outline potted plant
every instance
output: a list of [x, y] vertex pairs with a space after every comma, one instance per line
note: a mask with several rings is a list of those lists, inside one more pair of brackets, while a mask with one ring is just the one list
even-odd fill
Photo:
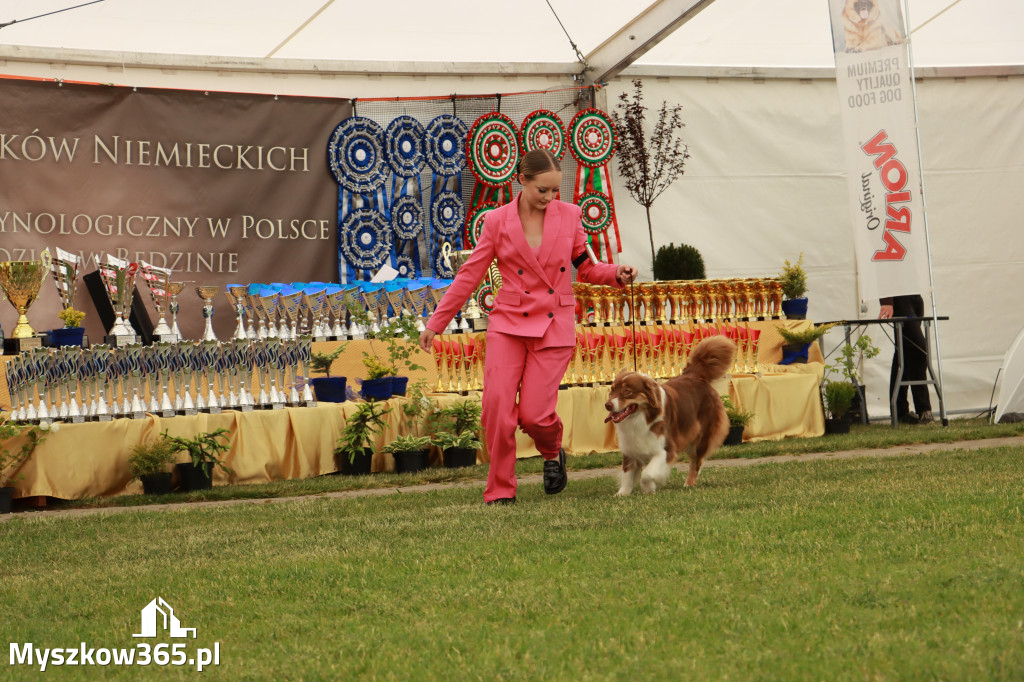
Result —
[[[401, 314], [386, 322], [378, 332], [369, 333], [366, 338], [384, 341], [387, 357], [387, 362], [376, 361], [379, 365], [391, 368], [391, 395], [405, 395], [408, 382], [408, 375], [398, 376], [400, 367], [403, 371], [422, 371], [426, 368], [413, 362], [411, 358], [418, 349], [419, 332], [415, 327], [416, 319], [413, 315]], [[364, 350], [364, 364], [370, 361], [371, 355]]]
[[359, 404], [353, 414], [347, 418], [345, 426], [337, 440], [334, 454], [337, 468], [345, 475], [369, 474], [371, 470], [373, 451], [373, 438], [383, 432], [385, 425], [384, 417], [390, 412], [390, 407], [386, 407], [375, 401], [371, 400]]
[[857, 387], [849, 381], [827, 380], [822, 383], [822, 391], [827, 410], [831, 416], [826, 421], [826, 433], [838, 434], [843, 433], [848, 433], [850, 429], [850, 419], [845, 417], [857, 392]]
[[339, 403], [346, 401], [346, 377], [332, 377], [330, 371], [332, 363], [343, 351], [345, 347], [344, 345], [329, 353], [312, 353], [309, 362], [309, 367], [312, 372], [326, 375], [322, 377], [313, 377], [310, 381], [318, 401]]
[[223, 455], [229, 450], [228, 444], [219, 439], [227, 441], [229, 432], [225, 427], [212, 432], [200, 432], [190, 439], [168, 436], [166, 430], [162, 435], [170, 440], [176, 452], [187, 451], [192, 461], [175, 465], [178, 474], [179, 488], [184, 491], [207, 489], [212, 488], [212, 467], [216, 466], [229, 475], [234, 472], [222, 462]]
[[58, 316], [64, 323], [64, 327], [55, 329], [49, 331], [50, 344], [55, 347], [70, 346], [82, 346], [84, 339], [84, 327], [80, 326], [87, 314], [72, 307], [62, 309]]
[[416, 472], [428, 467], [431, 441], [431, 437], [407, 435], [397, 437], [390, 443], [382, 448], [382, 452], [393, 454], [396, 472]]
[[479, 435], [482, 404], [477, 400], [465, 399], [451, 404], [437, 411], [436, 416], [437, 430], [433, 442], [442, 450], [444, 466], [449, 467], [473, 466], [476, 462], [476, 450], [480, 448]]
[[128, 462], [129, 472], [132, 477], [140, 480], [143, 487], [144, 494], [148, 495], [169, 494], [172, 488], [172, 473], [169, 468], [180, 449], [171, 439], [167, 437], [165, 431], [156, 441], [140, 443], [133, 447]]
[[808, 359], [808, 349], [811, 343], [821, 338], [827, 331], [833, 327], [835, 323], [800, 330], [790, 330], [781, 326], [776, 326], [776, 329], [785, 342], [783, 346], [783, 357], [778, 364], [785, 365], [795, 363], [806, 363]]
[[863, 401], [866, 388], [862, 382], [858, 368], [858, 362], [866, 358], [870, 359], [879, 355], [880, 350], [866, 334], [861, 334], [855, 342], [842, 344], [837, 360], [826, 368], [830, 371], [836, 372], [842, 375], [857, 388], [853, 401], [849, 409], [851, 420], [862, 419], [866, 424], [866, 406]]
[[729, 396], [722, 396], [723, 405], [724, 405], [729, 422], [729, 432], [724, 444], [727, 445], [737, 445], [742, 443], [743, 432], [745, 428], [754, 416], [754, 414], [736, 407]]
[[783, 294], [782, 309], [788, 319], [806, 319], [808, 302], [806, 297], [807, 285], [806, 273], [802, 267], [804, 254], [801, 252], [796, 264], [791, 264], [789, 260], [785, 260], [783, 269], [778, 278], [782, 285]]
[[[19, 470], [32, 454], [36, 446], [45, 440], [45, 431], [51, 430], [56, 431], [60, 425], [46, 423], [36, 426], [32, 426], [13, 423], [6, 419], [0, 425], [0, 514], [6, 514], [11, 512], [13, 504], [13, 497], [16, 490], [11, 484], [20, 477]], [[14, 441], [24, 435], [27, 439], [15, 450], [10, 449], [15, 445]]]
[[364, 354], [363, 363], [367, 370], [367, 378], [361, 381], [361, 396], [367, 400], [389, 400], [392, 396], [392, 378], [395, 373], [394, 367], [384, 363], [372, 355]]
[[457, 468], [473, 466], [477, 463], [477, 452], [482, 446], [475, 433], [470, 431], [460, 433], [442, 432], [435, 435], [432, 442], [442, 450], [444, 467]]

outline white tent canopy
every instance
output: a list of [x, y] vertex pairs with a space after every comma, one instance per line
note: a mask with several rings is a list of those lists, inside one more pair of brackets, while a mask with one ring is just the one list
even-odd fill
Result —
[[[370, 4], [338, 0], [106, 1], [0, 29], [0, 74], [130, 85], [355, 98], [512, 92], [570, 86], [582, 67], [554, 12], [586, 58], [653, 3], [645, 1], [531, 0], [514, 4], [475, 0], [379, 0]], [[818, 320], [877, 316], [877, 302], [859, 310], [827, 2], [816, 0], [769, 3], [752, 0], [715, 0], [607, 84], [600, 104], [610, 109], [635, 76], [643, 79], [646, 103], [655, 110], [662, 100], [681, 103], [691, 156], [686, 173], [652, 207], [656, 244], [687, 242], [702, 250], [709, 276], [775, 276], [784, 260], [805, 252], [812, 317]], [[910, 0], [909, 12], [918, 82], [921, 139], [938, 312], [951, 318], [939, 325], [948, 408], [954, 411], [985, 410], [1005, 351], [1024, 322], [1018, 291], [1024, 290], [1024, 191], [1024, 5], [1014, 0]], [[623, 260], [651, 273], [645, 213], [612, 178], [624, 243]], [[865, 368], [871, 416], [886, 415], [890, 343], [875, 337], [883, 353]], [[76, 5], [75, 0], [14, 0], [0, 5], [0, 24]]]

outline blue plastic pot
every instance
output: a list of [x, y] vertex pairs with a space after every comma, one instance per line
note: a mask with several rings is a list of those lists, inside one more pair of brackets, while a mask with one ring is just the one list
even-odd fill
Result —
[[317, 377], [310, 380], [314, 391], [315, 396], [318, 402], [327, 402], [338, 403], [345, 402], [346, 398], [346, 377]]
[[778, 364], [782, 365], [795, 364], [806, 364], [808, 361], [808, 351], [810, 344], [791, 344], [783, 345], [782, 350], [783, 354], [782, 358]]
[[377, 379], [365, 379], [361, 381], [361, 395], [364, 399], [387, 400], [392, 397], [392, 377], [385, 377]]
[[391, 377], [392, 385], [392, 395], [405, 396], [406, 394], [409, 377], [402, 377], [397, 376]]
[[788, 319], [806, 319], [808, 304], [808, 300], [806, 296], [800, 298], [783, 300], [781, 304], [782, 310]]
[[62, 328], [53, 329], [48, 332], [50, 341], [50, 345], [57, 348], [65, 346], [83, 346], [85, 327], [64, 327]]

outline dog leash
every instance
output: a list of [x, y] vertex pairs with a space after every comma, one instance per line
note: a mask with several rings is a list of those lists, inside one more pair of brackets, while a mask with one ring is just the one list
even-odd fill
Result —
[[632, 329], [632, 335], [631, 339], [633, 352], [632, 353], [634, 361], [634, 372], [638, 372], [636, 345], [636, 311], [635, 306], [634, 283], [633, 278], [630, 281], [630, 321]]

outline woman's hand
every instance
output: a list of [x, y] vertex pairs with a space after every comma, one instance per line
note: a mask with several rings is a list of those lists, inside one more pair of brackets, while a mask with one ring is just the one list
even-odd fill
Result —
[[617, 267], [616, 278], [620, 283], [627, 284], [634, 281], [638, 275], [638, 270], [632, 266], [626, 265], [620, 265]]
[[894, 311], [892, 305], [881, 305], [879, 317], [881, 319], [892, 319]]
[[433, 330], [425, 329], [421, 334], [419, 338], [419, 345], [422, 350], [427, 353], [432, 353], [432, 342], [436, 334]]

